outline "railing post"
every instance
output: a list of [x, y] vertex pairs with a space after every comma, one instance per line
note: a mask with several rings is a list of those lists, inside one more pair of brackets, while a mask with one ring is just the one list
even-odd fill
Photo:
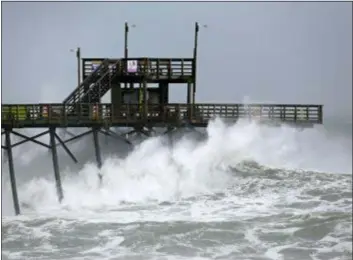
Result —
[[47, 121], [48, 119], [48, 124], [50, 125], [52, 121], [52, 106], [50, 105], [45, 105], [47, 106], [48, 114]]
[[144, 117], [142, 117], [146, 120], [147, 120], [148, 110], [147, 95], [147, 84], [146, 79], [144, 79], [143, 86], [143, 103], [144, 109], [143, 108]]
[[16, 121], [19, 121], [19, 105], [16, 105]]
[[157, 59], [157, 80], [159, 80], [161, 72], [160, 71], [160, 59]]
[[168, 66], [168, 78], [171, 79], [172, 74], [172, 70], [171, 59], [169, 59]]
[[299, 107], [295, 106], [294, 107], [294, 122], [297, 122], [297, 111], [298, 109], [297, 108]]

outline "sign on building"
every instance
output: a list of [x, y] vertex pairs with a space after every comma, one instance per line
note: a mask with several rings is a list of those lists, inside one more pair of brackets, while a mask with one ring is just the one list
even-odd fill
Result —
[[127, 69], [128, 73], [136, 73], [137, 71], [137, 60], [128, 60], [127, 65]]

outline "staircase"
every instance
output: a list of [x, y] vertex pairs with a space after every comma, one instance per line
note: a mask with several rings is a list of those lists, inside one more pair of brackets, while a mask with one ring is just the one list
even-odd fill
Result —
[[74, 113], [74, 109], [76, 104], [81, 103], [96, 103], [100, 102], [100, 98], [106, 94], [111, 87], [111, 82], [117, 75], [117, 73], [112, 72], [109, 65], [113, 65], [113, 68], [118, 68], [120, 60], [113, 64], [110, 64], [109, 60], [107, 59], [102, 62], [103, 63], [82, 82], [63, 102], [65, 106], [67, 115], [68, 114]]

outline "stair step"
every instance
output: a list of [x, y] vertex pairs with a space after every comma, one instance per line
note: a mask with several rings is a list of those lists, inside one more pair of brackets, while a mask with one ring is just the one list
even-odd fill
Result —
[[[99, 102], [100, 98], [105, 95], [111, 86], [111, 80], [117, 75], [112, 75], [109, 69], [109, 60], [104, 60], [101, 65], [76, 88], [63, 102], [67, 107], [66, 111], [69, 113], [75, 113], [75, 104], [84, 103]], [[113, 65], [118, 65], [119, 61]]]

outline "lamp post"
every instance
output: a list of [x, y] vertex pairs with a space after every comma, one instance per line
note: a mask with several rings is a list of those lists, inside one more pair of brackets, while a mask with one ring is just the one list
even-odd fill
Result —
[[76, 86], [79, 86], [81, 82], [81, 67], [80, 63], [81, 59], [81, 52], [80, 47], [75, 48], [77, 49], [70, 49], [70, 52], [74, 52], [74, 51], [76, 52], [77, 64], [77, 83], [78, 85]]
[[[193, 102], [192, 102], [194, 105], [195, 101], [196, 83], [196, 79], [197, 63], [197, 55], [198, 39], [198, 35], [200, 27], [199, 23], [197, 22], [195, 22], [195, 28], [194, 45], [193, 57], [194, 59], [194, 75], [195, 75], [193, 91], [193, 99], [192, 97]], [[208, 28], [208, 25], [204, 24], [202, 24], [201, 27], [206, 28]]]
[[[125, 23], [124, 30], [125, 28], [124, 33], [124, 56], [126, 64], [125, 65], [127, 70], [127, 66], [128, 50], [128, 40], [129, 26], [127, 20]], [[130, 88], [134, 87], [133, 86], [133, 83], [130, 83]], [[137, 26], [134, 24], [130, 27], [134, 28]], [[125, 81], [125, 88], [127, 87], [127, 83]]]
[[[127, 59], [128, 57], [128, 40], [129, 26], [127, 21], [125, 22], [124, 41], [124, 58]], [[130, 26], [133, 27], [131, 28], [135, 28], [137, 26], [134, 24]]]

